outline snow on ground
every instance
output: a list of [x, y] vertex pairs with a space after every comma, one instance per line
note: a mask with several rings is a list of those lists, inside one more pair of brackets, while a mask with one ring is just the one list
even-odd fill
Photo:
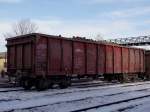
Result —
[[[128, 98], [133, 98], [137, 96], [141, 96], [145, 95], [150, 93], [150, 91], [147, 91], [146, 94], [143, 92], [144, 93], [138, 92], [133, 92], [129, 94], [125, 94], [127, 93], [121, 95], [117, 95], [101, 97], [87, 98], [81, 100], [77, 100], [65, 102], [56, 103], [54, 104], [42, 107], [34, 108], [27, 110], [29, 109], [24, 110], [25, 112], [28, 111], [35, 111], [39, 110], [37, 111], [53, 112], [62, 112], [62, 109], [65, 112], [70, 112], [68, 111], [76, 110], [78, 108], [90, 107], [94, 105], [101, 104], [111, 103], [112, 102], [122, 100]], [[110, 109], [108, 108], [103, 108], [106, 109]], [[98, 111], [96, 112], [100, 112], [102, 111]], [[109, 112], [111, 111], [106, 111]], [[102, 108], [101, 110], [103, 110]], [[21, 111], [23, 111], [22, 109]]]
[[150, 100], [146, 99], [149, 101], [146, 101], [146, 100], [138, 105], [136, 105], [132, 108], [127, 109], [123, 112], [150, 112]]
[[[21, 91], [1, 92], [0, 93], [0, 111], [10, 111], [12, 110], [16, 112], [24, 111], [25, 112], [33, 111], [37, 112], [67, 112], [78, 109], [100, 104], [104, 104], [125, 99], [139, 97], [139, 96], [150, 95], [150, 82], [138, 82], [140, 83], [126, 84], [121, 84], [102, 87], [98, 87], [82, 88], [73, 88], [73, 87], [66, 89], [61, 90], [59, 89], [51, 89], [46, 91], [38, 92], [34, 90], [29, 91], [25, 91], [21, 90]], [[117, 111], [121, 108], [130, 107], [134, 107], [139, 105], [144, 102], [150, 102], [150, 96], [149, 98], [145, 98], [141, 100], [134, 101], [130, 103], [121, 104], [119, 105], [113, 106], [110, 108], [106, 107], [93, 110], [89, 110], [89, 111], [100, 112], [105, 111], [103, 112]], [[0, 92], [1, 91], [4, 89], [0, 88]]]

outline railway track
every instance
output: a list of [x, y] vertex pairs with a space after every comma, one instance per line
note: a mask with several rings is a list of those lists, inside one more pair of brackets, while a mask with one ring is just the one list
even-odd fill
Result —
[[[99, 97], [103, 97], [117, 95], [127, 93], [134, 92], [132, 91], [126, 91], [124, 92], [120, 92], [109, 94], [108, 94], [101, 96], [97, 96], [97, 99]], [[76, 93], [74, 92], [66, 92], [64, 93], [59, 93], [47, 95], [43, 95], [46, 97], [53, 97], [57, 95], [69, 94], [70, 93]], [[133, 90], [136, 91], [145, 91], [149, 89], [150, 89], [150, 88], [145, 88], [147, 89]], [[75, 100], [71, 101], [67, 101], [69, 102], [78, 101], [81, 101], [79, 100]], [[81, 100], [85, 100], [85, 98], [81, 99]], [[87, 97], [87, 99], [90, 98], [92, 97]], [[79, 92], [84, 92], [82, 91], [78, 91]], [[38, 95], [37, 99], [39, 97]], [[40, 95], [40, 97], [41, 97], [41, 96]], [[60, 102], [59, 101], [59, 103], [60, 103]], [[76, 92], [77, 92], [77, 91], [76, 91]]]
[[[103, 86], [105, 87], [100, 89], [103, 89], [113, 88], [114, 87], [109, 87], [107, 88], [107, 86], [109, 86], [118, 85], [116, 84], [112, 83], [114, 84], [110, 83], [88, 83], [88, 84], [74, 85], [70, 87], [81, 88], [86, 88], [84, 89], [91, 87], [91, 90], [93, 86], [94, 87]], [[2, 92], [9, 92], [18, 91], [22, 91], [25, 89], [21, 88], [16, 87], [18, 88], [14, 87], [15, 88], [7, 88], [6, 86], [6, 88], [7, 89], [1, 88], [5, 90], [0, 90], [0, 94]], [[147, 84], [150, 84], [150, 82], [142, 84], [140, 84], [132, 85], [132, 84], [121, 86], [117, 86], [120, 87], [124, 87], [135, 86]], [[71, 93], [69, 92], [64, 92], [66, 93], [62, 93], [60, 94]], [[99, 90], [99, 89], [92, 89], [94, 90]], [[85, 90], [80, 90], [83, 91], [87, 91]], [[30, 91], [34, 90], [36, 89], [33, 89]], [[79, 91], [75, 91], [73, 92], [77, 92]]]
[[[99, 108], [104, 107], [110, 106], [123, 103], [126, 102], [133, 101], [138, 99], [142, 99], [145, 98], [150, 97], [150, 95], [144, 95], [142, 96], [131, 98], [126, 99], [113, 102], [104, 104], [101, 104], [89, 107], [85, 108], [78, 109], [76, 110], [72, 110], [68, 112], [82, 112], [90, 110]], [[54, 104], [50, 104], [37, 106], [25, 108], [20, 109], [23, 110], [28, 110], [29, 108], [29, 110], [34, 108], [38, 108], [51, 105], [58, 105], [56, 104], [67, 103], [65, 104], [69, 103], [74, 102], [78, 101], [76, 102], [81, 101], [79, 100], [75, 100], [73, 101], [61, 102]], [[16, 110], [14, 109], [12, 110], [8, 111], [10, 112], [14, 112]], [[116, 95], [118, 94], [114, 94], [111, 96]], [[144, 92], [146, 89], [143, 89]], [[85, 100], [86, 99], [81, 99], [81, 100]], [[142, 91], [141, 89], [140, 91]]]
[[[18, 88], [14, 87], [14, 88], [0, 88], [0, 93], [3, 93], [4, 92], [26, 91], [23, 88], [17, 87]], [[95, 87], [95, 84], [96, 86], [100, 86], [100, 84], [97, 83], [92, 84], [92, 85], [91, 84], [85, 84], [86, 87], [85, 88], [87, 88], [87, 87]], [[62, 92], [62, 93], [57, 93], [53, 95], [56, 95], [56, 94], [66, 94], [66, 93], [79, 92], [80, 90], [79, 91], [76, 91], [76, 90], [75, 91], [70, 91], [70, 92]], [[35, 89], [34, 88], [29, 91], [35, 91]], [[73, 87], [79, 87], [80, 88], [79, 86], [73, 86]], [[81, 91], [86, 91], [86, 90], [81, 90]], [[94, 91], [95, 89], [93, 89]], [[91, 86], [90, 85], [91, 85]], [[106, 85], [105, 85], [106, 86]], [[82, 87], [81, 88], [82, 88]], [[70, 88], [69, 89], [70, 89]], [[59, 90], [59, 89], [58, 89]], [[88, 90], [87, 91], [88, 91]], [[28, 91], [27, 91], [28, 92]]]
[[127, 83], [123, 85], [124, 84], [118, 83], [93, 83], [89, 84], [91, 83], [87, 84], [84, 84], [74, 85], [70, 87], [81, 88], [81, 89], [84, 88], [82, 89], [87, 88], [99, 87], [97, 86], [102, 87], [102, 89], [108, 88], [119, 87], [123, 87], [136, 86], [141, 85], [150, 84], [149, 80], [148, 82], [142, 83], [136, 83], [138, 84], [134, 83]]
[[[101, 98], [109, 96], [113, 97], [117, 95], [125, 94], [126, 93], [139, 92], [143, 92], [149, 90], [150, 90], [150, 88], [145, 88], [143, 89], [133, 90], [122, 92], [113, 93], [113, 94], [102, 95], [94, 97], [89, 97], [78, 99], [68, 101], [64, 101], [55, 103], [49, 104], [40, 105], [31, 107], [23, 108], [21, 110], [31, 109], [41, 107], [53, 105], [57, 105], [65, 103], [65, 104], [69, 103], [73, 103], [86, 100], [88, 99], [97, 98], [95, 99], [100, 98]], [[142, 98], [150, 97], [149, 93], [148, 95], [138, 96], [139, 97], [130, 98], [126, 99], [113, 102], [102, 104], [94, 106], [89, 107], [87, 108], [83, 108], [71, 111], [72, 112], [79, 112], [88, 110], [98, 108], [112, 105], [117, 104], [124, 102], [130, 101]], [[46, 98], [52, 97], [53, 96], [50, 96]], [[15, 110], [10, 110], [13, 111]]]
[[[92, 86], [95, 88], [89, 88], [79, 89], [75, 89], [75, 91], [73, 88], [69, 88], [68, 91], [63, 92], [58, 90], [58, 91], [45, 94], [42, 95], [49, 97], [53, 97], [58, 95], [62, 95], [74, 93], [85, 92], [92, 91], [105, 90], [113, 88], [117, 88], [114, 86], [110, 87], [112, 86], [108, 87], [107, 86], [100, 88], [96, 88], [94, 87], [96, 86]], [[133, 85], [133, 84], [118, 86], [119, 87], [124, 87], [125, 88], [133, 86], [137, 86], [141, 85], [150, 84], [150, 81], [149, 83], [139, 84]], [[117, 93], [118, 94], [120, 94], [124, 92], [119, 93], [121, 92]], [[39, 96], [36, 98], [40, 97], [44, 97], [42, 96]], [[73, 89], [73, 90], [69, 90], [69, 89]], [[136, 90], [139, 91], [141, 90]], [[129, 92], [131, 91], [126, 91]], [[150, 89], [149, 87], [148, 89]], [[113, 95], [112, 93], [111, 95]]]
[[[105, 88], [94, 88], [86, 89], [76, 90], [65, 92], [60, 92], [48, 95], [45, 96], [50, 96], [61, 95], [71, 93], [84, 92], [89, 91], [102, 90], [113, 88], [117, 88], [115, 87], [105, 87], [107, 88], [103, 87]], [[128, 85], [120, 86], [118, 87], [123, 87], [127, 88], [125, 87], [137, 86], [141, 85], [150, 84], [150, 83], [147, 83], [143, 84], [138, 84], [134, 85], [130, 84]], [[95, 85], [91, 86], [89, 87], [95, 87]], [[121, 93], [117, 93], [119, 94], [123, 93], [122, 91]], [[136, 90], [139, 91], [141, 90]], [[148, 89], [150, 89], [149, 87]], [[130, 92], [129, 90], [128, 92]], [[113, 95], [112, 93], [111, 95]], [[98, 85], [97, 84], [97, 86], [98, 86]], [[143, 90], [143, 89], [142, 88], [142, 90]], [[145, 90], [145, 89], [144, 88], [144, 90]]]
[[[113, 96], [122, 94], [134, 92], [143, 91], [150, 90], [150, 88], [148, 88], [144, 89], [134, 90], [129, 91], [121, 92], [110, 94], [104, 95], [100, 96], [102, 95], [94, 97], [95, 98], [100, 98], [101, 96], [101, 98], [109, 96]], [[69, 103], [73, 102], [80, 101], [88, 99], [91, 99], [93, 97], [86, 97], [86, 98], [74, 100], [62, 102], [56, 103], [55, 104], [65, 103]], [[54, 105], [54, 104], [53, 103], [53, 105]], [[77, 111], [76, 110], [76, 112], [77, 112]]]
[[139, 99], [147, 98], [150, 97], [150, 95], [143, 95], [143, 96], [131, 98], [127, 99], [114, 102], [104, 104], [100, 104], [98, 105], [85, 108], [74, 110], [69, 112], [83, 112], [89, 110], [95, 109], [108, 106], [114, 105], [122, 103], [131, 101]]
[[0, 88], [12, 88], [16, 87], [15, 84], [7, 82], [3, 82], [5, 83], [0, 83]]
[[23, 91], [25, 89], [21, 88], [13, 88], [15, 89], [11, 88], [7, 88], [7, 89], [0, 90], [0, 93], [9, 92], [19, 91]]
[[[89, 91], [94, 90], [101, 90], [113, 88], [120, 87], [125, 87], [136, 86], [141, 85], [150, 84], [150, 82], [140, 83], [139, 83], [135, 84], [137, 83], [133, 84], [132, 83], [130, 84], [131, 83], [123, 85], [121, 84], [117, 84], [119, 85], [112, 83], [114, 84], [110, 83], [104, 83], [104, 84], [97, 82], [93, 83], [86, 83], [88, 84], [84, 83], [85, 84], [71, 86], [71, 88], [67, 88], [69, 89], [73, 89], [72, 87], [78, 88], [80, 89], [74, 90], [70, 91], [72, 90], [70, 90], [66, 92], [57, 92], [55, 93], [54, 91], [54, 94], [52, 93], [51, 95], [59, 95], [70, 93], [81, 92]], [[25, 91], [24, 90], [24, 89], [19, 87], [15, 88], [0, 88], [0, 93], [9, 92]], [[98, 87], [99, 86], [103, 88], [96, 88], [94, 87]], [[34, 91], [35, 89], [30, 90], [32, 91], [32, 90]]]
[[[118, 85], [122, 85], [122, 83], [118, 82], [109, 82], [98, 80], [97, 80], [93, 82], [87, 82], [90, 81], [89, 79], [88, 81], [80, 82], [82, 83], [78, 82], [73, 82], [71, 86], [71, 87], [82, 88], [92, 87], [96, 86], [94, 87], [101, 86], [105, 86]], [[140, 81], [142, 82], [138, 82], [132, 83], [133, 82], [129, 83], [125, 83], [123, 84], [128, 86], [129, 85], [130, 86], [131, 84], [131, 86], [135, 84], [139, 84], [139, 85], [144, 83], [145, 84], [150, 84], [150, 81], [145, 81], [147, 82]]]
[[106, 86], [118, 84], [119, 83], [115, 83], [101, 82], [95, 82], [93, 83], [85, 83], [81, 84], [83, 83], [79, 84], [81, 83], [77, 84], [72, 84], [71, 87], [82, 88], [93, 87], [102, 86]]

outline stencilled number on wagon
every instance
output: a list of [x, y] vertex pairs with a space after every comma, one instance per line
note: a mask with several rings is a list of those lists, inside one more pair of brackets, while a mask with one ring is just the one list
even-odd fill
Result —
[[84, 51], [80, 49], [76, 49], [75, 52], [82, 52]]

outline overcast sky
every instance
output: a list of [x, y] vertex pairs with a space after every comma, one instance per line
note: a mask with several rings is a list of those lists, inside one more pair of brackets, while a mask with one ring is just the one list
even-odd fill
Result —
[[10, 27], [13, 23], [22, 19], [30, 19], [36, 23], [39, 27], [39, 32], [46, 33], [53, 35], [58, 35], [60, 34], [64, 36], [85, 36], [89, 38], [95, 38], [98, 34], [102, 35], [104, 39], [113, 38], [118, 38], [134, 36], [146, 35], [150, 35], [150, 0], [0, 0], [0, 38], [1, 36], [0, 43], [0, 51], [5, 51], [5, 40], [2, 35], [10, 30]]

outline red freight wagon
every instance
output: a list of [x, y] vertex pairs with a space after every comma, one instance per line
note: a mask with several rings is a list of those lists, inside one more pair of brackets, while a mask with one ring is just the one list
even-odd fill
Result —
[[41, 90], [47, 88], [55, 83], [59, 84], [61, 88], [67, 87], [70, 83], [72, 76], [76, 75], [77, 77], [91, 76], [95, 78], [99, 75], [104, 75], [105, 79], [110, 80], [115, 79], [122, 80], [125, 74], [126, 78], [130, 74], [141, 74], [145, 71], [144, 68], [144, 50], [140, 49], [132, 48], [125, 47], [114, 44], [103, 43], [85, 39], [79, 38], [75, 38], [71, 39], [58, 36], [54, 36], [42, 34], [34, 33], [33, 34], [29, 34], [7, 39], [8, 57], [8, 74], [16, 76], [20, 78], [20, 81], [24, 88], [28, 89], [35, 85], [37, 89]]

